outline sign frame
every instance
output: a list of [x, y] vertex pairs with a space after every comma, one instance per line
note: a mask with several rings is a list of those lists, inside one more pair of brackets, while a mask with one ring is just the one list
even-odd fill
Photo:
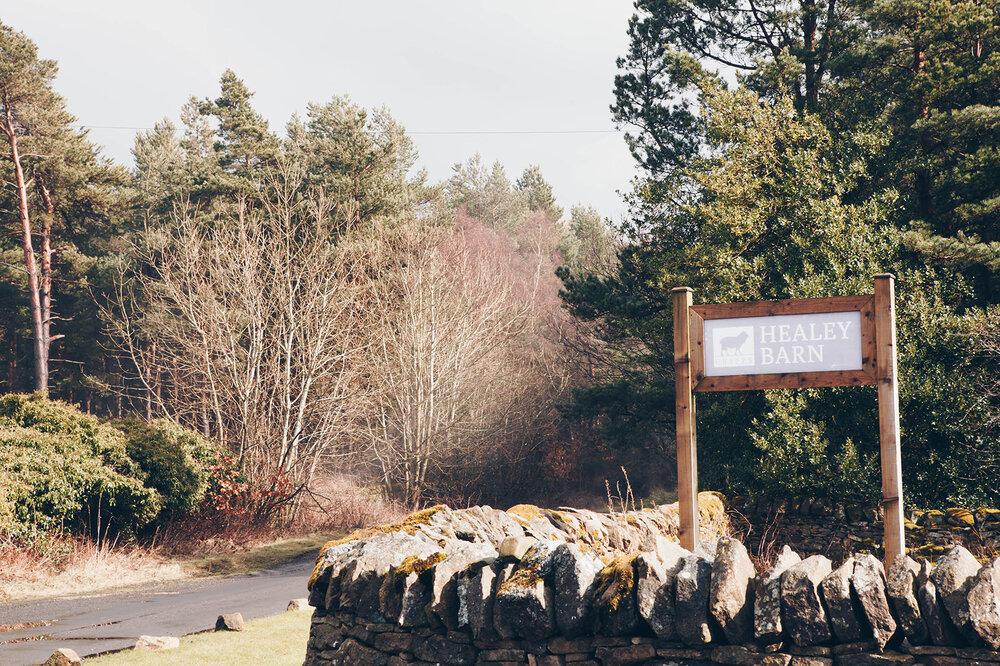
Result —
[[[675, 390], [679, 522], [681, 546], [693, 551], [698, 541], [696, 406], [695, 394], [699, 392], [845, 386], [877, 385], [884, 519], [884, 542], [886, 567], [896, 556], [905, 552], [900, 445], [896, 342], [894, 276], [890, 274], [874, 275], [874, 294], [774, 301], [693, 305], [693, 290], [687, 287], [673, 288]], [[860, 312], [862, 369], [784, 373], [705, 376], [704, 320], [845, 312]]]
[[[696, 392], [839, 386], [875, 385], [876, 381], [874, 295], [739, 303], [692, 305], [689, 310], [692, 352], [691, 358], [692, 390]], [[717, 376], [705, 376], [704, 320], [843, 312], [860, 311], [861, 318], [862, 370], [821, 371], [748, 375], [740, 374]]]

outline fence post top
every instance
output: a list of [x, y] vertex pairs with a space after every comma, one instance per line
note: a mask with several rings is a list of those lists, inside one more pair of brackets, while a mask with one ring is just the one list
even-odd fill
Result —
[[886, 279], [895, 280], [894, 274], [890, 273], [881, 273], [874, 276], [876, 280], [882, 279]]
[[676, 287], [671, 290], [672, 293], [690, 292], [693, 292], [693, 289], [689, 287]]

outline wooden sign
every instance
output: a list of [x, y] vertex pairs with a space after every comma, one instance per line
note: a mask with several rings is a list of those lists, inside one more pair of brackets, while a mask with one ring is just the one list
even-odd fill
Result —
[[681, 545], [692, 550], [697, 542], [697, 467], [694, 392], [869, 385], [878, 385], [882, 468], [886, 564], [903, 551], [902, 496], [895, 344], [894, 277], [885, 273], [875, 277], [875, 293], [870, 295], [743, 303], [692, 305], [692, 289], [674, 288], [674, 324], [678, 482]]
[[717, 391], [875, 384], [874, 296], [850, 297], [827, 298], [692, 306], [689, 311], [692, 345], [692, 377], [695, 391]]

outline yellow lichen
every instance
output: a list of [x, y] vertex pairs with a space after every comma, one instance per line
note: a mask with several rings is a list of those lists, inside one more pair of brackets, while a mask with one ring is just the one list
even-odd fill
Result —
[[421, 575], [446, 558], [446, 554], [442, 551], [438, 551], [424, 558], [414, 555], [407, 556], [391, 573], [392, 580], [391, 582], [394, 587], [399, 588], [408, 576], [412, 574]]
[[948, 522], [953, 525], [964, 527], [974, 527], [975, 521], [973, 514], [965, 508], [946, 508], [945, 515]]
[[498, 590], [501, 593], [509, 593], [516, 589], [526, 589], [532, 587], [542, 578], [534, 568], [521, 568], [514, 572], [512, 576], [501, 584]]
[[632, 593], [634, 586], [634, 563], [637, 553], [619, 555], [613, 558], [597, 576], [595, 594], [599, 604], [606, 606], [612, 611], [617, 610], [622, 602]]
[[506, 513], [526, 523], [529, 523], [542, 515], [542, 510], [537, 506], [529, 504], [518, 504], [508, 509]]
[[572, 520], [568, 515], [563, 512], [556, 510], [547, 510], [546, 513], [552, 518], [559, 522], [568, 527], [574, 524]]
[[923, 526], [932, 526], [944, 524], [945, 520], [945, 516], [943, 512], [938, 510], [929, 510], [921, 514], [918, 519], [918, 523]]
[[379, 534], [398, 532], [402, 532], [413, 535], [421, 525], [426, 525], [431, 517], [440, 511], [448, 509], [446, 505], [437, 505], [421, 510], [409, 515], [400, 522], [358, 529], [344, 537], [329, 541], [321, 547], [314, 567], [307, 584], [307, 589], [311, 589], [319, 575], [321, 565], [323, 561], [325, 552], [330, 548], [354, 541], [364, 539]]

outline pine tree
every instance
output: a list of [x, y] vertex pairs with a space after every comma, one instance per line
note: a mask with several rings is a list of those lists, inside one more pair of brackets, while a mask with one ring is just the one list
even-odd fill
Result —
[[562, 218], [563, 209], [556, 205], [556, 200], [551, 186], [542, 175], [540, 167], [536, 165], [529, 165], [515, 183], [515, 189], [527, 195], [528, 205], [531, 210], [542, 210], [552, 221], [557, 222]]
[[206, 100], [202, 104], [200, 113], [214, 117], [217, 122], [215, 150], [215, 157], [224, 173], [231, 177], [224, 181], [224, 185], [232, 189], [240, 189], [259, 185], [261, 171], [269, 165], [273, 165], [278, 153], [279, 141], [269, 128], [267, 122], [251, 105], [252, 93], [232, 70], [226, 69], [220, 80], [220, 96], [213, 101]]
[[[94, 255], [107, 250], [104, 230], [114, 217], [119, 217], [125, 202], [120, 194], [125, 173], [102, 159], [83, 131], [74, 128], [76, 120], [66, 109], [66, 101], [51, 88], [58, 69], [55, 61], [39, 59], [36, 45], [22, 33], [0, 23], [0, 128], [5, 136], [3, 157], [14, 188], [9, 192], [18, 212], [34, 363], [34, 391], [49, 392], [49, 359], [52, 342], [65, 336], [51, 332], [57, 318], [55, 304], [60, 295], [69, 301], [92, 265]], [[16, 358], [16, 344], [9, 353]]]
[[309, 103], [306, 122], [294, 116], [287, 126], [286, 154], [299, 163], [305, 171], [307, 184], [323, 188], [326, 193], [338, 201], [339, 214], [347, 225], [357, 225], [379, 216], [390, 217], [399, 215], [413, 199], [415, 183], [409, 180], [409, 172], [416, 160], [416, 151], [403, 126], [393, 119], [385, 108], [368, 111], [346, 97], [335, 97], [326, 104]]

